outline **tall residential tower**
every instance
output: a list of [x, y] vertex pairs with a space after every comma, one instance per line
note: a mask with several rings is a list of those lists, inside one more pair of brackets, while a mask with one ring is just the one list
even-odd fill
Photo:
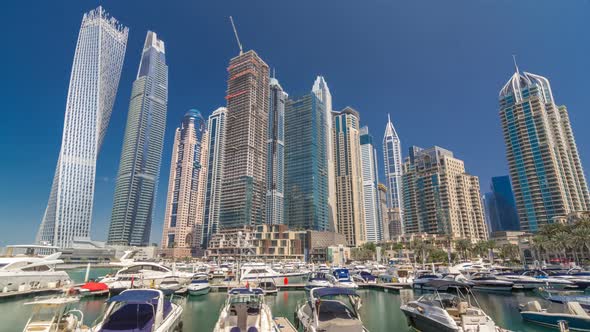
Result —
[[111, 221], [108, 237], [108, 244], [139, 246], [145, 246], [149, 244], [156, 192], [159, 175], [166, 122], [168, 86], [168, 68], [166, 64], [164, 42], [157, 38], [156, 33], [148, 31], [144, 45], [138, 73], [132, 89], [131, 97], [114, 198]]
[[78, 37], [72, 68], [66, 105], [65, 116], [60, 152], [47, 206], [36, 238], [36, 242], [47, 242], [61, 248], [70, 247], [73, 237], [89, 237], [91, 223], [97, 158], [106, 133], [119, 83], [128, 37], [128, 29], [120, 24], [116, 19], [111, 17], [100, 6], [83, 16], [82, 22]]
[[266, 182], [267, 140], [269, 97], [269, 67], [254, 51], [250, 50], [231, 59], [228, 69], [227, 108], [227, 122], [225, 156], [225, 160], [220, 212], [220, 227], [229, 228], [264, 223], [266, 219]]
[[365, 126], [360, 129], [360, 138], [361, 160], [363, 188], [363, 198], [366, 236], [366, 240], [370, 242], [378, 242], [383, 240], [383, 233], [381, 217], [382, 217], [378, 188], [378, 173], [377, 154], [373, 142], [373, 138], [369, 133], [368, 127]]
[[162, 252], [167, 257], [181, 258], [193, 256], [200, 246], [205, 193], [204, 187], [207, 172], [206, 168], [207, 148], [208, 138], [205, 120], [198, 110], [191, 109], [186, 113], [180, 126], [175, 132], [170, 169], [169, 181], [163, 233], [161, 242]]
[[396, 131], [388, 114], [388, 120], [385, 131], [383, 141], [384, 167], [386, 180], [387, 192], [388, 216], [392, 217], [388, 220], [392, 227], [392, 232], [391, 236], [400, 235], [404, 232], [403, 221], [402, 190], [402, 166], [401, 143]]
[[284, 166], [285, 144], [284, 134], [285, 128], [285, 106], [288, 95], [284, 92], [277, 79], [273, 77], [270, 81], [269, 116], [268, 123], [267, 153], [266, 202], [266, 218], [268, 224], [284, 224]]
[[516, 67], [516, 72], [499, 92], [500, 114], [506, 147], [508, 163], [513, 186], [520, 224], [523, 231], [535, 232], [543, 225], [553, 222], [553, 217], [564, 216], [572, 212], [590, 209], [590, 196], [566, 107], [556, 105], [548, 78], [525, 72], [521, 73]]
[[337, 228], [338, 232], [345, 235], [349, 246], [355, 247], [363, 244], [366, 241], [363, 196], [363, 183], [361, 163], [360, 134], [359, 124], [360, 120], [359, 113], [351, 107], [347, 107], [340, 112], [333, 115], [333, 137], [336, 178], [338, 218]]

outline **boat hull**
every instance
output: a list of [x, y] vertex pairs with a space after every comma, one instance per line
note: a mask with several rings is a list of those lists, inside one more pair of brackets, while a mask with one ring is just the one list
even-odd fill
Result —
[[210, 286], [207, 286], [207, 287], [199, 289], [189, 289], [188, 291], [191, 296], [198, 296], [208, 294], [210, 291]]
[[450, 327], [446, 325], [436, 321], [423, 316], [418, 315], [413, 312], [402, 309], [402, 311], [407, 319], [408, 325], [417, 330], [423, 332], [458, 332], [459, 330], [458, 328]]
[[570, 330], [575, 331], [590, 331], [590, 318], [579, 317], [577, 316], [564, 314], [544, 313], [532, 312], [528, 311], [526, 312], [520, 312], [523, 320], [540, 325], [556, 327], [558, 326], [558, 322], [562, 320], [567, 321], [569, 326]]

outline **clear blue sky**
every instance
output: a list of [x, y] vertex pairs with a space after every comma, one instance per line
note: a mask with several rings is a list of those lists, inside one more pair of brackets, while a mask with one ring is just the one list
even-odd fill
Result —
[[[309, 92], [317, 74], [324, 74], [331, 89], [336, 111], [350, 104], [360, 112], [362, 123], [368, 125], [377, 142], [381, 142], [389, 112], [402, 140], [404, 155], [410, 145], [446, 147], [466, 162], [467, 171], [480, 177], [482, 188], [487, 190], [490, 176], [508, 174], [498, 112], [497, 93], [513, 72], [512, 54], [517, 54], [520, 69], [549, 77], [558, 104], [567, 104], [584, 166], [590, 167], [590, 132], [586, 127], [590, 120], [589, 44], [590, 6], [589, 1], [509, 0], [432, 0], [232, 1], [19, 1], [3, 2], [0, 24], [2, 35], [0, 94], [2, 100], [0, 128], [0, 244], [32, 242], [45, 209], [60, 145], [68, 83], [77, 35], [83, 13], [102, 4], [111, 15], [130, 28], [128, 47], [119, 89], [110, 125], [98, 163], [92, 236], [99, 241], [106, 238], [131, 86], [136, 74], [146, 30], [153, 29], [165, 41], [170, 79], [167, 129], [152, 239], [159, 243], [164, 211], [173, 133], [186, 109], [197, 108], [208, 116], [216, 107], [225, 105], [226, 71], [228, 60], [238, 52], [227, 16], [234, 15], [245, 49], [254, 49], [272, 67], [285, 90], [293, 97]], [[379, 143], [379, 161], [382, 167], [381, 147]]]

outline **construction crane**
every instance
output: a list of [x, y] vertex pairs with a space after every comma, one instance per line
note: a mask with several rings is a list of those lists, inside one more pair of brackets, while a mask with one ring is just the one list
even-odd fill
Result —
[[239, 37], [233, 20], [232, 16], [229, 16], [230, 20], [235, 36], [237, 43], [239, 47], [240, 53], [238, 54], [242, 55], [243, 53], [243, 51], [241, 43], [239, 39]]

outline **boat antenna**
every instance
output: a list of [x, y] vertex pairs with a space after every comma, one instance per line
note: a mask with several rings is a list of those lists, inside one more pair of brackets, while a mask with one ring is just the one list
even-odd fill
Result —
[[238, 54], [242, 55], [243, 54], [243, 50], [241, 42], [240, 42], [238, 34], [234, 23], [233, 18], [234, 17], [230, 16], [230, 20], [235, 36], [235, 37], [237, 41], [238, 46], [240, 50], [240, 53]]

